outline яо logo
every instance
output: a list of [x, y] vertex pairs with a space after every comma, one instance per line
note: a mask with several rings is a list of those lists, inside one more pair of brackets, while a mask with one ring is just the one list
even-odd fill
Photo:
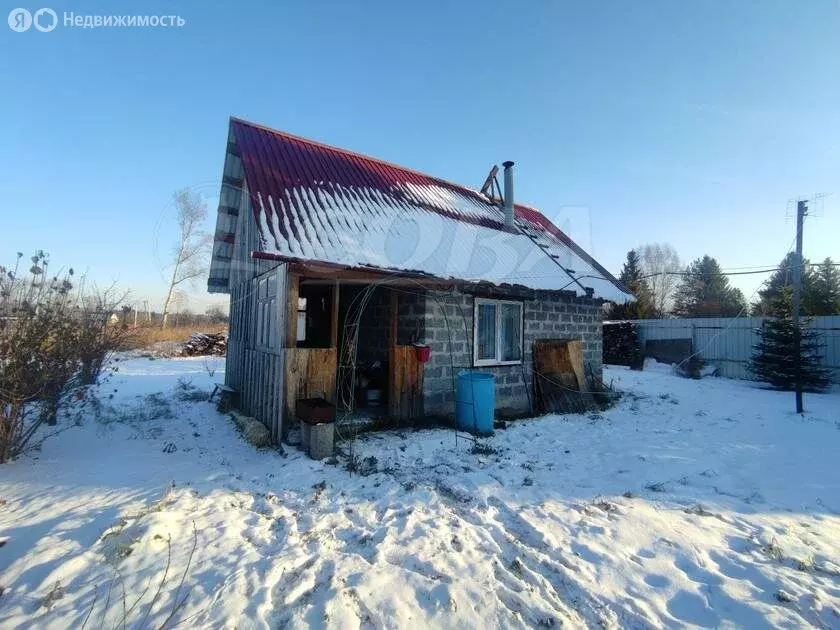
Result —
[[58, 23], [58, 17], [55, 11], [50, 8], [43, 8], [39, 9], [32, 15], [27, 9], [21, 8], [17, 8], [10, 11], [8, 18], [8, 24], [11, 29], [16, 32], [23, 32], [29, 30], [32, 25], [39, 31], [44, 32], [49, 32], [55, 29]]

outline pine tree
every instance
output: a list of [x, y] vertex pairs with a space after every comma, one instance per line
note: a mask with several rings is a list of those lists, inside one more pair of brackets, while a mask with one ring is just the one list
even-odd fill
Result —
[[[781, 299], [772, 304], [772, 308], [777, 316], [767, 319], [758, 332], [760, 341], [754, 348], [754, 352], [749, 368], [758, 380], [768, 383], [771, 387], [781, 390], [792, 390], [796, 389], [797, 363], [795, 348], [795, 336], [796, 328], [791, 315], [791, 310], [785, 300]], [[801, 356], [799, 364], [800, 379], [804, 391], [817, 392], [822, 391], [830, 385], [829, 371], [821, 365], [821, 341], [819, 331], [808, 326], [807, 320], [803, 320], [799, 323]]]
[[739, 289], [730, 286], [729, 281], [714, 258], [706, 255], [692, 262], [686, 269], [686, 273], [675, 294], [674, 303], [674, 314], [684, 317], [727, 317], [739, 315], [746, 307], [744, 296]]
[[[760, 316], [766, 316], [774, 314], [780, 301], [789, 311], [791, 307], [793, 283], [796, 260], [796, 254], [792, 252], [786, 255], [779, 267], [767, 281], [765, 288], [759, 291], [759, 300], [752, 308], [753, 315]], [[824, 314], [819, 312], [818, 299], [818, 290], [816, 284], [816, 275], [812, 270], [808, 260], [803, 258], [802, 265], [802, 290], [801, 313], [806, 316]]]
[[652, 294], [643, 276], [640, 258], [636, 250], [629, 250], [619, 278], [620, 280], [636, 298], [635, 302], [631, 302], [624, 304], [614, 304], [610, 310], [608, 317], [615, 320], [624, 319], [642, 319], [651, 317], [654, 311]]
[[817, 268], [813, 275], [813, 286], [811, 300], [811, 309], [814, 315], [831, 315], [840, 314], [840, 268], [834, 264], [831, 258], [826, 258]]

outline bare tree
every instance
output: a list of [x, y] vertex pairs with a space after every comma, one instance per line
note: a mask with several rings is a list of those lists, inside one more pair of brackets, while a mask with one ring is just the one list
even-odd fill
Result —
[[651, 243], [640, 248], [642, 272], [652, 295], [653, 306], [658, 317], [663, 317], [670, 312], [673, 299], [673, 295], [679, 280], [678, 272], [682, 271], [680, 259], [675, 249], [668, 243]]
[[166, 327], [170, 308], [177, 287], [197, 278], [206, 272], [206, 257], [211, 241], [211, 235], [204, 230], [203, 225], [207, 217], [207, 207], [201, 196], [184, 189], [174, 194], [179, 230], [179, 239], [174, 249], [171, 278], [163, 309], [162, 328]]
[[228, 323], [228, 314], [224, 304], [212, 304], [205, 309], [205, 314], [212, 323]]

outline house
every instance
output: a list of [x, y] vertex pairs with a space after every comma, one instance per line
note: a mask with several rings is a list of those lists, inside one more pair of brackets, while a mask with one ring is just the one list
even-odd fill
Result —
[[[322, 396], [342, 409], [409, 422], [428, 415], [453, 415], [455, 373], [473, 367], [496, 374], [496, 407], [527, 412], [532, 401], [532, 352], [536, 339], [578, 339], [587, 375], [598, 382], [601, 378], [602, 306], [605, 300], [622, 303], [633, 298], [625, 287], [536, 209], [513, 203], [513, 162], [504, 163], [504, 192], [493, 172], [480, 192], [376, 159], [233, 118], [230, 122], [208, 290], [231, 295], [226, 384], [237, 391], [241, 410], [263, 421], [280, 440], [294, 420], [296, 400]], [[430, 347], [427, 363], [422, 362], [416, 343]]]

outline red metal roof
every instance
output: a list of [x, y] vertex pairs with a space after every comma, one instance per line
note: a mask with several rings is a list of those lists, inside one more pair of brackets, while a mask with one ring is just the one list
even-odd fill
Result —
[[[250, 200], [263, 239], [263, 251], [287, 257], [421, 271], [433, 275], [526, 285], [542, 289], [567, 288], [583, 294], [585, 287], [592, 287], [602, 298], [623, 300], [628, 292], [618, 281], [537, 210], [521, 204], [516, 204], [517, 235], [505, 231], [501, 208], [477, 191], [406, 168], [234, 118], [229, 123], [241, 161]], [[402, 238], [399, 226], [410, 216], [418, 229], [427, 231], [461, 229], [460, 240], [475, 236], [486, 245], [487, 239], [503, 238], [510, 260], [499, 260], [498, 248], [493, 260], [461, 260], [458, 248], [432, 253], [424, 260], [401, 261], [380, 251], [384, 247], [378, 237]], [[531, 281], [521, 263], [537, 249], [545, 256], [533, 273], [557, 276], [552, 281]], [[469, 226], [476, 226], [472, 233], [462, 231]], [[496, 270], [481, 271], [488, 265]]]

